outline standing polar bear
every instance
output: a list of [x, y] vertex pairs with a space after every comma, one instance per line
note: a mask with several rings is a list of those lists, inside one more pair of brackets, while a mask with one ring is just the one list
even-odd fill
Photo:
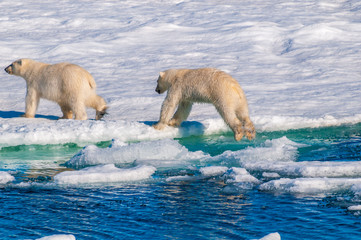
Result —
[[[193, 102], [212, 103], [229, 127], [233, 130], [235, 140], [240, 141], [244, 135], [250, 140], [255, 138], [255, 131], [254, 126], [249, 117], [247, 101], [244, 93], [238, 82], [225, 72], [212, 68], [203, 68], [199, 69], [171, 69], [160, 73], [157, 83], [156, 91], [160, 94], [168, 90], [167, 95], [162, 105], [159, 123], [152, 126], [156, 129], [160, 130], [167, 126], [178, 126], [188, 117], [192, 107]], [[174, 111], [178, 105], [177, 112]]]
[[96, 84], [91, 74], [79, 66], [68, 63], [60, 63], [52, 65], [35, 61], [30, 59], [19, 59], [4, 69], [10, 74], [22, 77], [25, 79], [27, 87], [26, 100], [26, 108], [24, 117], [30, 118], [34, 118], [41, 97], [55, 102], [59, 104], [63, 113], [63, 119], [72, 119], [74, 114], [77, 120], [87, 120], [86, 106], [96, 109], [96, 120], [101, 119], [106, 112], [107, 107], [104, 99], [96, 94]]

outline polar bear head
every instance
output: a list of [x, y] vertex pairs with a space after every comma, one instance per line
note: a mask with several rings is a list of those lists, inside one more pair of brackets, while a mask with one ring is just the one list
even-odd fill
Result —
[[169, 89], [171, 85], [169, 81], [167, 80], [169, 80], [166, 76], [166, 72], [160, 72], [157, 82], [157, 86], [155, 90], [157, 93], [161, 94], [168, 90]]
[[173, 84], [176, 80], [177, 79], [176, 74], [177, 76], [178, 70], [176, 69], [170, 69], [163, 72], [160, 72], [157, 82], [157, 86], [155, 90], [157, 93], [161, 94], [168, 90]]
[[20, 59], [13, 62], [13, 63], [4, 69], [8, 74], [19, 76], [22, 76], [26, 68], [27, 62], [29, 60], [25, 59]]

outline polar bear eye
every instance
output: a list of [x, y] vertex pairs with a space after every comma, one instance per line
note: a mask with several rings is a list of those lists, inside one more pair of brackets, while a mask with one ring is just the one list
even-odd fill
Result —
[[19, 60], [15, 62], [21, 66], [22, 64], [22, 60]]

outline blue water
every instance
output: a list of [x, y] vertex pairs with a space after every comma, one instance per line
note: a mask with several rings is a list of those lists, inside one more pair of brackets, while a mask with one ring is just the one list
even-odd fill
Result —
[[[168, 182], [164, 180], [167, 176], [173, 176], [181, 173], [193, 174], [192, 169], [158, 169], [150, 180], [133, 183], [122, 183], [83, 187], [56, 187], [50, 184], [53, 176], [61, 171], [68, 170], [63, 164], [82, 148], [74, 144], [38, 146], [40, 145], [8, 147], [0, 149], [0, 166], [2, 171], [9, 171], [16, 178], [15, 182], [0, 187], [0, 239], [33, 239], [56, 234], [72, 234], [78, 239], [257, 239], [273, 232], [278, 232], [282, 239], [361, 239], [361, 226], [360, 215], [347, 210], [347, 206], [360, 204], [361, 200], [348, 192], [341, 192], [320, 196], [299, 196], [283, 193], [270, 193], [260, 191], [256, 188], [247, 190], [229, 191], [221, 178], [199, 179], [192, 181]], [[285, 136], [294, 142], [308, 144], [299, 149], [297, 161], [361, 161], [361, 124], [334, 127], [258, 133], [257, 139], [251, 142], [244, 140], [238, 143], [233, 140], [232, 134], [191, 137], [176, 139], [190, 151], [201, 150], [212, 155], [218, 155], [227, 150], [235, 151], [250, 146], [257, 146], [268, 139], [275, 139]], [[98, 147], [107, 147], [111, 142], [98, 143]]]

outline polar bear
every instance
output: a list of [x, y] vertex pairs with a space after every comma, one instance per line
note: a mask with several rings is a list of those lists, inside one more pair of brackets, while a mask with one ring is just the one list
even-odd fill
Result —
[[[217, 69], [211, 68], [203, 68], [199, 69], [170, 69], [160, 73], [157, 83], [156, 91], [160, 94], [168, 90], [167, 95], [162, 105], [159, 122], [152, 126], [159, 130], [163, 129], [166, 125], [173, 126], [178, 126], [189, 116], [193, 102], [212, 103], [229, 127], [233, 130], [235, 140], [240, 141], [244, 135], [250, 140], [255, 138], [255, 131], [254, 126], [249, 117], [248, 106], [246, 97], [241, 87], [236, 80], [226, 73]], [[174, 111], [178, 105], [177, 112]]]
[[55, 102], [59, 104], [63, 114], [62, 119], [72, 119], [74, 114], [77, 120], [87, 120], [86, 106], [96, 109], [96, 120], [101, 119], [106, 112], [107, 107], [104, 99], [96, 94], [96, 84], [91, 74], [79, 66], [69, 63], [60, 63], [52, 65], [35, 61], [30, 59], [21, 59], [14, 62], [4, 69], [9, 74], [19, 76], [24, 78], [27, 86], [26, 101], [26, 108], [24, 117], [30, 118], [34, 118], [41, 97]]

